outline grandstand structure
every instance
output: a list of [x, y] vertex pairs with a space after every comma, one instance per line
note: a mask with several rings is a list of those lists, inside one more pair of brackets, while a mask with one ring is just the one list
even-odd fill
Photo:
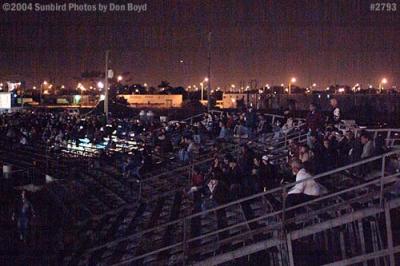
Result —
[[[121, 178], [122, 174], [114, 164], [96, 165], [90, 151], [52, 151], [45, 145], [28, 146], [11, 154], [6, 145], [1, 146], [0, 161], [12, 164], [16, 175], [29, 179], [45, 174], [55, 180], [42, 187], [62, 210], [64, 234], [72, 237], [62, 249], [62, 255], [47, 259], [60, 265], [226, 265], [234, 264], [248, 265], [400, 265], [400, 240], [398, 227], [400, 203], [399, 169], [392, 170], [389, 166], [393, 157], [400, 156], [400, 129], [367, 129], [376, 141], [383, 141], [388, 149], [385, 153], [313, 176], [326, 190], [325, 194], [314, 200], [288, 208], [284, 194], [296, 183], [288, 184], [203, 211], [194, 210], [192, 201], [182, 191], [190, 185], [191, 175], [194, 166], [206, 169], [212, 162], [214, 153], [212, 143], [206, 143], [202, 152], [198, 154], [188, 163], [179, 162], [173, 154], [164, 158], [157, 158], [156, 167], [143, 175], [142, 180]], [[241, 143], [245, 143], [258, 152], [269, 156], [271, 161], [278, 165], [288, 160], [287, 143], [291, 140], [306, 142], [306, 134], [296, 130], [276, 140], [261, 138], [236, 138], [234, 142], [225, 144], [223, 148], [225, 152], [235, 155]], [[361, 177], [355, 174], [360, 169], [368, 169], [367, 174]], [[269, 115], [271, 122], [281, 117], [274, 115]], [[288, 219], [288, 212], [296, 213]], [[356, 133], [359, 128], [351, 128]], [[193, 117], [185, 121], [193, 121]]]

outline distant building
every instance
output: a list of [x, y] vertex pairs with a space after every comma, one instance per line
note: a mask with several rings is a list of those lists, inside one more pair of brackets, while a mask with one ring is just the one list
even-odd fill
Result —
[[222, 104], [222, 108], [227, 109], [231, 108], [250, 107], [258, 107], [260, 101], [259, 97], [260, 98], [259, 94], [255, 93], [224, 93], [223, 95]]
[[137, 107], [143, 107], [164, 108], [178, 108], [182, 106], [183, 99], [182, 95], [171, 95], [153, 94], [147, 95], [137, 94], [133, 94], [131, 95], [119, 95], [119, 97], [122, 97], [126, 99], [129, 105]]

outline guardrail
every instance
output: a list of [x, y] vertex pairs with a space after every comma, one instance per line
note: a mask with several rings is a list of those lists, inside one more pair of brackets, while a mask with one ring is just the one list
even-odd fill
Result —
[[[262, 220], [275, 221], [271, 225], [258, 230], [250, 230], [242, 234], [235, 236], [235, 239], [241, 239], [268, 231], [281, 231], [285, 229], [286, 223], [292, 220], [285, 217], [288, 211], [292, 211], [307, 207], [312, 210], [311, 206], [317, 203], [322, 204], [326, 203], [323, 208], [317, 208], [315, 213], [320, 214], [338, 210], [338, 208], [347, 209], [351, 208], [352, 201], [357, 202], [364, 200], [370, 201], [376, 199], [383, 205], [384, 193], [386, 189], [385, 185], [390, 179], [397, 178], [400, 174], [385, 174], [385, 168], [388, 158], [394, 155], [399, 156], [400, 152], [396, 150], [355, 163], [321, 174], [311, 177], [303, 182], [310, 180], [319, 181], [333, 180], [332, 176], [336, 174], [341, 174], [358, 169], [368, 167], [376, 163], [380, 164], [380, 171], [379, 176], [370, 181], [356, 185], [352, 184], [337, 191], [328, 192], [327, 194], [316, 199], [302, 204], [287, 208], [285, 195], [289, 188], [301, 182], [295, 182], [264, 192], [244, 198], [201, 212], [152, 228], [143, 231], [132, 235], [119, 238], [100, 246], [87, 250], [89, 252], [116, 244], [122, 241], [135, 239], [171, 226], [183, 228], [182, 233], [174, 244], [162, 247], [158, 247], [153, 250], [122, 261], [114, 265], [122, 265], [133, 262], [158, 253], [174, 249], [180, 247], [186, 259], [189, 252], [188, 247], [190, 243], [214, 236], [218, 240], [218, 235], [233, 229], [255, 223]], [[250, 202], [256, 200], [263, 200], [273, 196], [279, 202], [280, 208], [264, 214], [249, 220], [244, 221], [197, 236], [191, 237], [187, 231], [191, 220], [213, 214], [221, 210], [228, 210], [236, 205]], [[233, 240], [231, 238], [223, 240], [219, 240], [208, 245], [220, 246], [225, 242]], [[309, 211], [302, 219], [309, 220], [315, 218]], [[339, 201], [345, 194], [346, 200]], [[337, 201], [337, 204], [329, 204]]]

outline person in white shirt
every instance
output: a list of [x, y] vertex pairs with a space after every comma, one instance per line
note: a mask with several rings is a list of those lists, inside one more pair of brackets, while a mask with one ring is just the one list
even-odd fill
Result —
[[[315, 180], [311, 179], [312, 175], [310, 172], [309, 168], [310, 162], [303, 163], [299, 160], [296, 159], [291, 162], [291, 168], [294, 175], [296, 175], [296, 182], [299, 182], [295, 186], [290, 189], [287, 195], [286, 202], [286, 208], [289, 208], [317, 198], [317, 197], [321, 195], [322, 190], [319, 184]], [[294, 211], [290, 211], [286, 213], [288, 219], [293, 218], [294, 214]], [[304, 181], [300, 183], [299, 181]]]

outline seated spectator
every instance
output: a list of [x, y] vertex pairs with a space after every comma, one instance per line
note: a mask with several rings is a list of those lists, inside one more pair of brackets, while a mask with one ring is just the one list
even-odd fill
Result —
[[350, 163], [358, 161], [361, 157], [362, 151], [362, 146], [361, 142], [357, 139], [355, 137], [354, 133], [351, 131], [347, 131], [345, 135], [347, 140], [347, 145], [346, 150], [348, 150], [348, 154], [349, 162]]
[[273, 188], [277, 186], [279, 182], [277, 182], [273, 167], [270, 163], [267, 155], [265, 155], [260, 158], [255, 157], [254, 160], [254, 173], [257, 174], [258, 182], [258, 187], [256, 187], [260, 190], [262, 189], [265, 191]]
[[[296, 177], [296, 182], [299, 182], [292, 188], [291, 188], [287, 194], [286, 203], [286, 207], [289, 208], [317, 198], [321, 195], [321, 188], [319, 184], [315, 180], [311, 179], [312, 175], [309, 170], [309, 164], [307, 163], [303, 164], [300, 160], [293, 160], [291, 163], [291, 168], [293, 173]], [[292, 218], [294, 214], [294, 211], [289, 211], [286, 218]]]
[[365, 159], [370, 157], [374, 155], [374, 144], [370, 136], [367, 132], [363, 132], [360, 137], [361, 143], [363, 146], [362, 152], [361, 155], [361, 159]]
[[336, 150], [332, 147], [331, 142], [329, 139], [324, 139], [323, 144], [323, 146], [320, 160], [318, 160], [322, 167], [321, 168], [322, 171], [327, 171], [332, 169], [336, 167], [337, 165], [337, 161], [338, 155]]
[[311, 161], [314, 157], [314, 153], [310, 150], [308, 146], [304, 144], [300, 145], [299, 144], [298, 153], [298, 159], [303, 163], [308, 162], [306, 161]]
[[241, 194], [243, 187], [240, 185], [242, 185], [243, 175], [241, 170], [238, 165], [236, 161], [232, 156], [228, 156], [228, 162], [229, 160], [228, 167], [224, 174], [224, 181], [227, 185], [231, 193], [231, 195], [233, 199], [237, 199]]
[[183, 141], [184, 141], [184, 146], [179, 152], [179, 159], [184, 162], [186, 162], [192, 159], [195, 146], [195, 145], [191, 137], [185, 137]]
[[231, 136], [230, 135], [229, 129], [227, 128], [223, 122], [220, 122], [219, 127], [220, 125], [220, 131], [218, 136], [217, 139], [225, 141], [229, 141]]
[[288, 146], [289, 158], [299, 158], [299, 149], [300, 147], [298, 143], [294, 139], [290, 139], [288, 142]]
[[202, 210], [205, 211], [205, 210], [213, 208], [223, 204], [227, 202], [227, 196], [229, 193], [228, 189], [223, 181], [215, 175], [208, 181], [208, 182], [205, 188], [204, 194], [205, 194], [203, 202], [201, 206]]
[[294, 122], [292, 117], [289, 117], [286, 122], [282, 127], [282, 133], [285, 135], [289, 134], [295, 127]]

